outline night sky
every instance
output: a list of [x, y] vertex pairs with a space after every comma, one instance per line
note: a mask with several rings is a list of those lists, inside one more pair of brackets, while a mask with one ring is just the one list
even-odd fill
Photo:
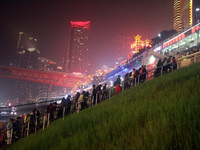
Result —
[[142, 39], [151, 39], [155, 37], [163, 30], [168, 30], [173, 29], [173, 0], [0, 0], [0, 17], [1, 21], [0, 26], [0, 65], [9, 65], [9, 62], [15, 58], [18, 36], [18, 32], [22, 31], [29, 35], [37, 38], [42, 57], [48, 58], [54, 60], [60, 65], [62, 65], [62, 60], [68, 46], [69, 33], [70, 25], [70, 21], [91, 21], [90, 42], [90, 46], [92, 70], [96, 70], [104, 65], [113, 66], [114, 62], [114, 53], [116, 53], [116, 36], [135, 36], [139, 34], [143, 36]]

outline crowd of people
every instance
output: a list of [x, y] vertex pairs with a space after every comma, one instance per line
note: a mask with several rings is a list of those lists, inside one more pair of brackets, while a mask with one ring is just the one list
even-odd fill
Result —
[[[23, 115], [19, 116], [15, 119], [11, 118], [7, 124], [5, 128], [5, 132], [1, 132], [1, 145], [4, 145], [6, 143], [7, 145], [11, 144], [12, 141], [16, 141], [21, 138], [27, 135], [27, 133], [32, 133], [36, 131], [40, 128], [40, 118], [41, 114], [40, 113], [37, 109], [33, 109], [31, 113], [26, 115], [22, 114]], [[3, 140], [4, 139], [6, 140]]]
[[108, 95], [107, 87], [106, 83], [103, 87], [103, 89], [101, 84], [96, 87], [96, 85], [93, 85], [93, 88], [91, 94], [88, 92], [82, 91], [82, 93], [77, 92], [73, 98], [73, 100], [71, 95], [68, 95], [67, 98], [63, 97], [61, 103], [57, 105], [57, 102], [50, 103], [46, 108], [44, 112], [46, 113], [43, 115], [35, 108], [33, 109], [31, 113], [27, 114], [28, 115], [23, 114], [15, 119], [11, 118], [7, 124], [5, 130], [5, 132], [1, 132], [2, 136], [1, 143], [1, 145], [9, 145], [13, 142], [18, 140], [20, 138], [27, 136], [28, 134], [36, 132], [36, 131], [45, 127], [53, 121], [57, 119], [61, 118], [72, 113], [76, 113], [90, 106], [92, 106], [99, 102]]
[[162, 72], [163, 73], [171, 72], [173, 70], [177, 69], [177, 64], [178, 56], [177, 54], [177, 58], [170, 56], [167, 58], [165, 57], [163, 60], [159, 59], [156, 66], [157, 66], [155, 71], [154, 73], [154, 77], [160, 76]]
[[[170, 72], [176, 69], [177, 69], [177, 61], [179, 57], [179, 53], [177, 53], [176, 58], [171, 56], [170, 55], [167, 59], [166, 56], [163, 60], [159, 59], [156, 66], [156, 69], [150, 70], [148, 73], [145, 65], [142, 65], [138, 70], [134, 69], [133, 70], [133, 71], [126, 74], [124, 78], [124, 89], [131, 88], [129, 87], [134, 86], [143, 82], [147, 80], [148, 74], [149, 73], [150, 77], [148, 78], [154, 78], [160, 76], [162, 74]], [[150, 73], [151, 72], [153, 72], [153, 77]], [[117, 89], [117, 87], [115, 88]], [[117, 92], [117, 90], [115, 91]]]
[[147, 76], [147, 72], [146, 65], [143, 65], [137, 70], [134, 68], [132, 72], [126, 74], [124, 78], [124, 89], [130, 88], [130, 86], [135, 86], [133, 85], [138, 84], [138, 82], [141, 83], [145, 81], [146, 81]]
[[[46, 116], [42, 116], [40, 112], [36, 109], [33, 109], [31, 113], [27, 115], [23, 115], [14, 119], [10, 119], [6, 127], [6, 144], [9, 145], [13, 141], [15, 141], [22, 137], [27, 135], [28, 133], [32, 133], [45, 126], [48, 126], [48, 124], [56, 119], [61, 118], [72, 113], [78, 113], [79, 111], [91, 106], [93, 106], [101, 102], [105, 99], [108, 98], [110, 93], [109, 94], [107, 84], [106, 82], [104, 86], [100, 85], [102, 84], [97, 85], [93, 85], [91, 92], [87, 91], [77, 92], [73, 98], [73, 100], [71, 95], [68, 95], [67, 98], [63, 98], [60, 104], [55, 103], [57, 102], [52, 103], [47, 107], [45, 112]], [[126, 89], [146, 81], [147, 79], [148, 73], [145, 65], [142, 65], [138, 70], [134, 69], [130, 72], [125, 75], [123, 85], [121, 83], [121, 77], [119, 74], [114, 84], [116, 90], [115, 95], [118, 95], [122, 90], [122, 85], [124, 89]], [[157, 77], [165, 73], [170, 72], [177, 69], [177, 61], [179, 57], [179, 53], [177, 53], [176, 57], [169, 56], [168, 58], [161, 59], [157, 61], [156, 69], [152, 70], [154, 73], [153, 78]]]

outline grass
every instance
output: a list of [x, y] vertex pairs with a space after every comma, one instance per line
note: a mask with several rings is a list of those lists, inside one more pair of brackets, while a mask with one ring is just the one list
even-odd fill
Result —
[[196, 149], [200, 149], [200, 67], [199, 63], [189, 67], [178, 70], [142, 84], [134, 88], [127, 90], [120, 94], [94, 107], [82, 111], [78, 114], [74, 114], [65, 118], [54, 122], [47, 128], [17, 142], [12, 144], [8, 149], [31, 150], [52, 150], [59, 149], [92, 150], [97, 149], [110, 150], [114, 149], [119, 150], [125, 149], [142, 150], [151, 149], [155, 150], [159, 149], [183, 149], [187, 150]]

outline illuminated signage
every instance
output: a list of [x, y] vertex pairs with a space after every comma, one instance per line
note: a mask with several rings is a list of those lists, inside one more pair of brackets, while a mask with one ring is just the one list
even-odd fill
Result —
[[73, 72], [73, 74], [78, 76], [82, 76], [82, 73], [78, 72]]
[[71, 21], [71, 28], [75, 27], [80, 28], [84, 28], [89, 29], [90, 23], [90, 21], [78, 22], [80, 21]]
[[158, 52], [158, 51], [162, 50], [162, 46], [159, 46], [155, 48], [154, 51], [154, 52]]
[[131, 45], [131, 49], [134, 49], [134, 53], [138, 53], [140, 49], [144, 48], [145, 47], [151, 47], [150, 42], [148, 39], [144, 41], [141, 40], [141, 37], [143, 36], [138, 35], [136, 37], [135, 35], [135, 40]]

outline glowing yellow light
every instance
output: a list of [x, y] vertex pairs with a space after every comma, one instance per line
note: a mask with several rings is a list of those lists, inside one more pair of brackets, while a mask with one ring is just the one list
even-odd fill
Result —
[[138, 53], [140, 49], [144, 48], [146, 45], [146, 47], [150, 46], [150, 41], [148, 39], [144, 41], [141, 40], [141, 37], [143, 36], [138, 35], [136, 37], [135, 35], [135, 40], [131, 45], [131, 49], [134, 49], [133, 53], [134, 51], [134, 53]]

